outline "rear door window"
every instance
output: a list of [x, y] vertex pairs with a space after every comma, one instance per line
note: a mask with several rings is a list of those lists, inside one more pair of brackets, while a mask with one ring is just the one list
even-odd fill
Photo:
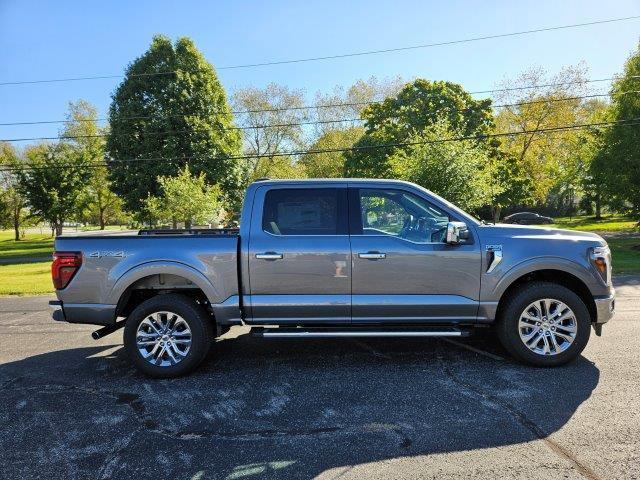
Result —
[[346, 189], [331, 188], [293, 189], [273, 189], [268, 191], [265, 196], [262, 225], [264, 231], [273, 235], [347, 235], [347, 220]]

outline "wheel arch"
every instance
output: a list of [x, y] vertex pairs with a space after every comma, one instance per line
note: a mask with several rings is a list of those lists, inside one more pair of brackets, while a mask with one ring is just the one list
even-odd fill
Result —
[[109, 295], [110, 303], [116, 306], [116, 316], [126, 316], [135, 302], [139, 303], [144, 300], [160, 294], [173, 293], [180, 293], [211, 304], [220, 302], [220, 294], [205, 276], [193, 268], [176, 262], [150, 262], [138, 266], [126, 272], [116, 281]]
[[496, 319], [500, 318], [500, 316], [508, 298], [525, 285], [535, 281], [540, 281], [557, 284], [567, 288], [579, 296], [586, 306], [589, 312], [591, 323], [595, 322], [597, 315], [597, 311], [594, 298], [588, 286], [583, 279], [572, 273], [565, 270], [550, 268], [541, 269], [528, 271], [513, 279], [503, 289], [498, 304], [496, 312]]

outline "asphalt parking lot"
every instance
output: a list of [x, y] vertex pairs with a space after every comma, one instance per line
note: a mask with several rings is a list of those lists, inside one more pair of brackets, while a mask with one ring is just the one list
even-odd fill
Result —
[[569, 366], [548, 370], [525, 367], [512, 362], [495, 342], [483, 335], [460, 344], [439, 340], [267, 340], [249, 337], [244, 329], [234, 329], [218, 342], [199, 372], [178, 380], [154, 380], [141, 376], [127, 363], [121, 344], [121, 331], [96, 342], [89, 337], [92, 327], [51, 322], [45, 298], [0, 298], [0, 478], [189, 478], [255, 479], [260, 478], [529, 478], [640, 478], [640, 277], [618, 277], [617, 313], [600, 338], [593, 336], [581, 359]]

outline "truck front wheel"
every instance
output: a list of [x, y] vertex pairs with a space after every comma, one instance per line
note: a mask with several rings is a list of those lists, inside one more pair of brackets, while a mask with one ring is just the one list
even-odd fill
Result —
[[150, 376], [158, 378], [169, 378], [184, 375], [194, 370], [202, 361], [208, 353], [213, 336], [211, 321], [202, 307], [189, 297], [176, 294], [157, 295], [145, 301], [136, 307], [126, 320], [124, 332], [124, 345], [130, 359], [140, 371]]
[[562, 365], [576, 358], [586, 346], [590, 336], [590, 317], [587, 307], [579, 296], [567, 288], [557, 284], [546, 282], [533, 282], [520, 288], [508, 298], [499, 315], [497, 327], [497, 333], [502, 344], [516, 359], [534, 366], [549, 367]]

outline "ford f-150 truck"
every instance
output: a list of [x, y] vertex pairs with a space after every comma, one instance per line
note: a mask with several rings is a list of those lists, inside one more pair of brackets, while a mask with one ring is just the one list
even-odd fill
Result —
[[323, 179], [305, 180], [256, 181], [247, 188], [238, 231], [142, 231], [137, 236], [57, 237], [52, 270], [58, 301], [51, 302], [54, 320], [103, 326], [92, 335], [97, 339], [124, 326], [124, 346], [133, 363], [148, 376], [171, 377], [191, 372], [204, 359], [214, 339], [234, 325], [249, 325], [253, 333], [264, 337], [458, 337], [468, 335], [474, 328], [493, 326], [502, 344], [516, 359], [535, 366], [557, 366], [577, 357], [586, 346], [592, 326], [597, 335], [614, 313], [614, 292], [611, 279], [611, 256], [606, 242], [596, 234], [536, 227], [485, 224], [429, 191], [411, 183], [388, 180]]

